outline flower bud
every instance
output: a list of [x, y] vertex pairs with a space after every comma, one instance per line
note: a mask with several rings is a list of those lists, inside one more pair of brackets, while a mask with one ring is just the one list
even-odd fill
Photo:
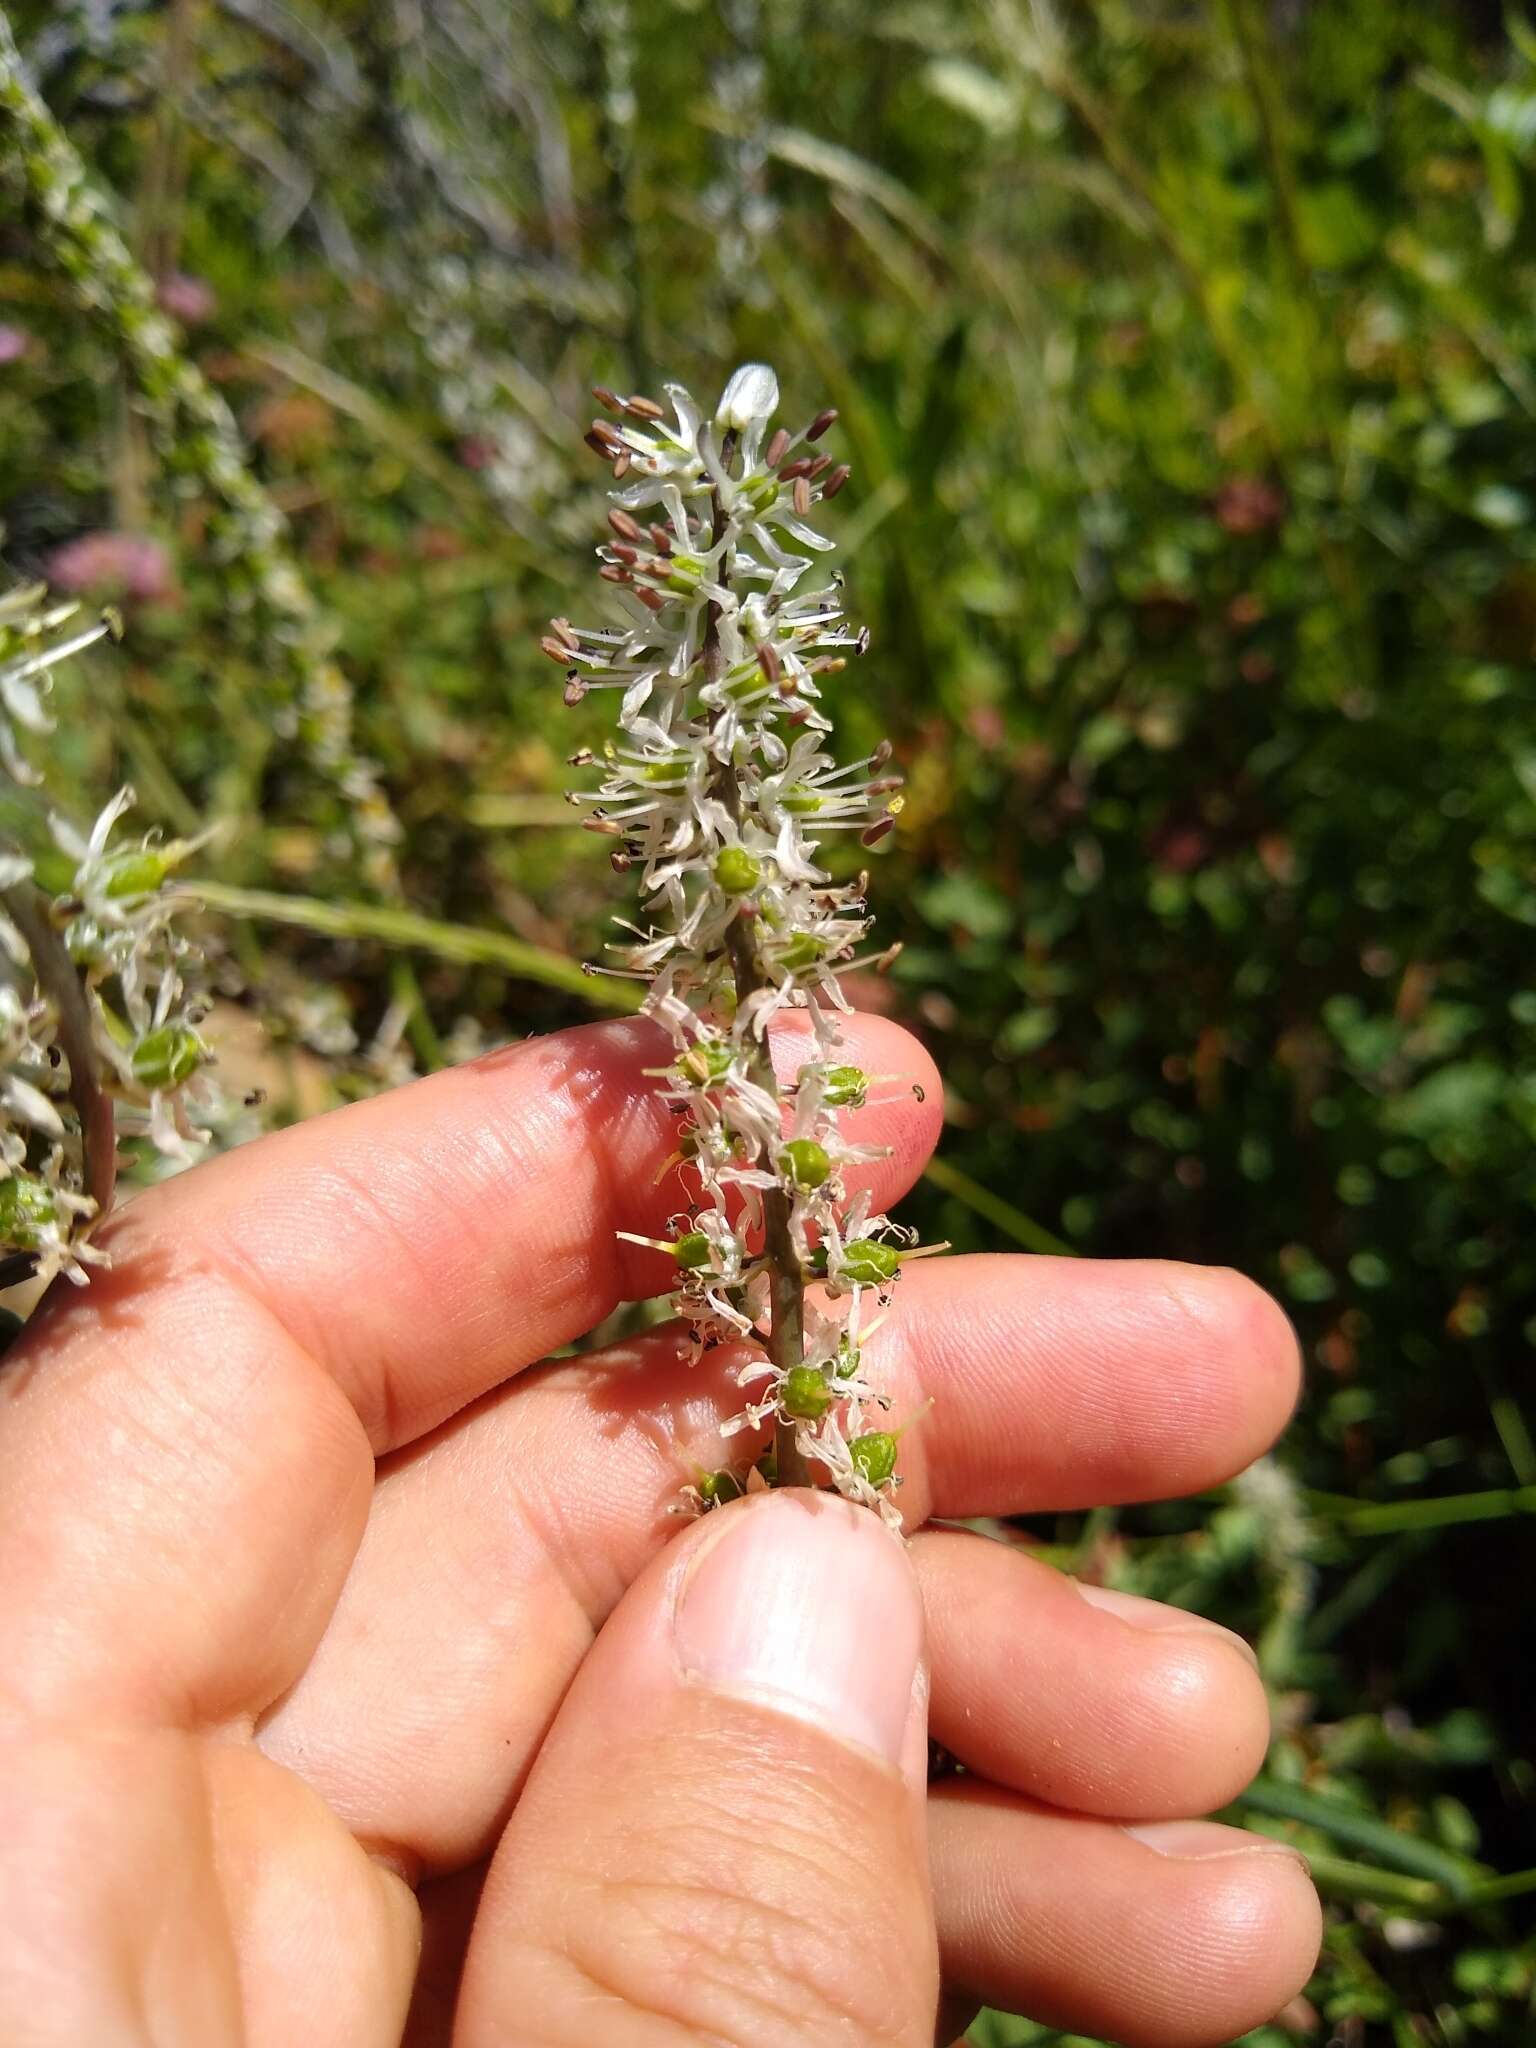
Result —
[[742, 846], [728, 845], [721, 848], [715, 859], [713, 872], [716, 882], [728, 895], [743, 895], [756, 888], [762, 878], [762, 863]]
[[780, 1154], [781, 1165], [796, 1186], [806, 1190], [818, 1188], [826, 1182], [831, 1172], [831, 1162], [825, 1149], [817, 1141], [803, 1138], [789, 1141], [783, 1147]]
[[744, 432], [754, 424], [765, 422], [776, 411], [779, 401], [779, 389], [776, 376], [769, 366], [758, 362], [741, 365], [731, 376], [720, 399], [715, 418], [716, 425], [726, 431]]
[[894, 1474], [898, 1445], [896, 1434], [889, 1432], [873, 1432], [852, 1439], [848, 1446], [851, 1463], [869, 1485], [877, 1488], [886, 1484]]
[[784, 1381], [781, 1396], [781, 1406], [784, 1413], [794, 1419], [815, 1420], [824, 1415], [832, 1405], [833, 1395], [825, 1374], [813, 1366], [801, 1365], [791, 1369]]

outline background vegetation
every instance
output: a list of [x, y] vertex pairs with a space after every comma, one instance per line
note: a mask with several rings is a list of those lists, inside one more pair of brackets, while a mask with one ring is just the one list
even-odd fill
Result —
[[[846, 737], [894, 736], [911, 796], [875, 886], [882, 931], [907, 951], [870, 994], [926, 1035], [951, 1082], [946, 1150], [911, 1213], [954, 1242], [1230, 1261], [1278, 1292], [1302, 1331], [1310, 1388], [1281, 1458], [1210, 1500], [1035, 1524], [1072, 1566], [1209, 1611], [1259, 1638], [1276, 1709], [1275, 1747], [1240, 1817], [1300, 1838], [1334, 1907], [1317, 1983], [1261, 2041], [1424, 2048], [1533, 2038], [1536, 1737], [1525, 1670], [1536, 1485], [1527, 1367], [1536, 1330], [1536, 992], [1528, 968], [1536, 919], [1536, 33], [1495, 6], [1382, 0], [910, 0], [159, 0], [23, 0], [7, 10], [37, 86], [84, 168], [14, 82], [0, 96], [0, 513], [6, 569], [124, 604], [127, 640], [60, 678], [50, 783], [90, 816], [123, 776], [171, 831], [224, 827], [203, 865], [229, 933], [223, 1028], [263, 1014], [280, 1048], [260, 1069], [283, 1115], [584, 1014], [614, 878], [559, 801], [563, 755], [598, 729], [602, 707], [566, 712], [534, 638], [582, 578], [597, 493], [579, 445], [592, 380], [644, 390], [663, 370], [709, 386], [743, 354], [774, 359], [792, 412], [836, 403], [856, 477], [838, 505], [854, 610], [874, 627]], [[998, 2017], [977, 2040], [1055, 2040]]]

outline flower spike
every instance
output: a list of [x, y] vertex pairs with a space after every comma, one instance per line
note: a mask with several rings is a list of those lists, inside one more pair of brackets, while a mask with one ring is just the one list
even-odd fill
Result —
[[[694, 1356], [721, 1344], [749, 1347], [738, 1378], [749, 1399], [724, 1432], [774, 1430], [773, 1483], [829, 1483], [894, 1521], [895, 1457], [885, 1458], [884, 1397], [866, 1375], [858, 1334], [864, 1293], [886, 1296], [912, 1252], [904, 1233], [849, 1196], [849, 1170], [879, 1155], [842, 1127], [864, 1102], [869, 1080], [841, 1051], [840, 1020], [850, 1007], [840, 977], [859, 960], [869, 929], [864, 876], [839, 881], [821, 848], [842, 833], [872, 845], [893, 829], [900, 802], [887, 743], [851, 766], [836, 760], [824, 690], [869, 643], [842, 615], [840, 581], [818, 567], [832, 543], [809, 522], [850, 474], [829, 455], [793, 452], [824, 437], [837, 415], [825, 408], [797, 435], [774, 425], [779, 382], [769, 366], [751, 362], [735, 370], [711, 414], [669, 383], [670, 415], [657, 402], [596, 391], [614, 421], [595, 421], [584, 438], [619, 477], [596, 560], [621, 620], [594, 628], [554, 619], [540, 645], [565, 671], [568, 704], [604, 688], [619, 692], [616, 741], [575, 760], [601, 766], [598, 786], [574, 794], [590, 829], [622, 841], [613, 866], [638, 876], [640, 909], [613, 950], [622, 971], [648, 984], [643, 1007], [672, 1037], [672, 1062], [652, 1077], [679, 1121], [677, 1156], [695, 1193], [664, 1239], [634, 1239], [677, 1263], [676, 1309], [690, 1328]], [[781, 1089], [766, 1047], [770, 1025], [791, 1010], [811, 1023], [813, 1054]], [[698, 1483], [689, 1492], [698, 1507], [716, 1506], [732, 1489]], [[818, 1301], [805, 1294], [819, 1273], [827, 1282]]]

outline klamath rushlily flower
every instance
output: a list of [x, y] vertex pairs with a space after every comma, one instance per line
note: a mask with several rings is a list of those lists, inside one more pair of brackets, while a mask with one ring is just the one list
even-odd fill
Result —
[[[864, 1425], [886, 1402], [866, 1374], [859, 1332], [863, 1293], [886, 1296], [911, 1248], [902, 1231], [849, 1200], [847, 1169], [879, 1155], [843, 1135], [839, 1113], [863, 1104], [871, 1079], [841, 1057], [838, 1019], [848, 1006], [839, 983], [869, 933], [864, 876], [839, 880], [820, 854], [828, 835], [854, 834], [873, 847], [892, 829], [899, 802], [887, 744], [848, 766], [835, 758], [824, 690], [869, 643], [844, 621], [836, 577], [800, 588], [832, 543], [809, 523], [815, 506], [839, 493], [850, 472], [816, 447], [837, 417], [824, 410], [796, 434], [774, 424], [780, 390], [768, 366], [748, 363], [732, 374], [711, 416], [676, 384], [658, 401], [597, 389], [605, 413], [584, 436], [616, 479], [598, 574], [612, 589], [619, 620], [590, 628], [555, 618], [540, 646], [565, 672], [565, 700], [574, 706], [594, 690], [618, 691], [618, 738], [571, 757], [601, 779], [571, 796], [591, 830], [611, 840], [614, 869], [637, 877], [640, 909], [602, 969], [645, 982], [644, 1009], [673, 1039], [673, 1060], [652, 1076], [680, 1120], [677, 1158], [689, 1166], [698, 1193], [663, 1239], [639, 1239], [677, 1262], [676, 1306], [699, 1351], [747, 1339], [757, 1347], [736, 1375], [749, 1401], [725, 1426], [727, 1435], [774, 1426], [773, 1475], [784, 1484], [820, 1478], [895, 1519], [895, 1436]], [[782, 1092], [765, 1046], [772, 1019], [794, 1009], [808, 1017], [814, 1051]], [[701, 1507], [738, 1495], [746, 1474], [703, 1474], [687, 1493]], [[818, 1271], [827, 1281], [824, 1305], [805, 1297]]]
[[[201, 965], [199, 950], [174, 928], [175, 913], [189, 906], [167, 888], [174, 871], [203, 841], [113, 843], [114, 831], [133, 797], [124, 789], [84, 834], [56, 815], [48, 820], [55, 844], [71, 864], [68, 885], [57, 895], [40, 887], [32, 852], [0, 837], [0, 1271], [8, 1281], [30, 1274], [47, 1281], [60, 1272], [80, 1284], [103, 1255], [89, 1243], [88, 1229], [112, 1203], [120, 1137], [145, 1136], [162, 1156], [183, 1163], [206, 1138], [190, 1114], [211, 1057], [199, 1031], [202, 1009], [194, 987]], [[111, 616], [77, 630], [74, 604], [55, 605], [40, 586], [0, 596], [0, 772], [33, 784], [40, 778], [19, 753], [18, 734], [49, 731], [45, 700], [52, 669], [116, 627]]]

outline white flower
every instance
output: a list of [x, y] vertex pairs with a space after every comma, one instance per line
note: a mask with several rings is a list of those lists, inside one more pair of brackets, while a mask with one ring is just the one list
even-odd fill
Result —
[[36, 735], [53, 729], [42, 702], [51, 684], [51, 668], [113, 631], [113, 623], [106, 617], [59, 640], [55, 636], [79, 611], [77, 603], [48, 604], [43, 584], [16, 589], [0, 596], [0, 763], [17, 783], [34, 784], [40, 778], [22, 757], [13, 726], [19, 726]]
[[87, 838], [66, 819], [51, 813], [48, 825], [57, 845], [77, 864], [70, 891], [94, 922], [105, 927], [142, 927], [167, 924], [173, 908], [160, 892], [168, 876], [213, 835], [208, 831], [191, 840], [159, 842], [151, 835], [130, 847], [111, 847], [111, 836], [119, 819], [137, 801], [132, 787], [124, 786], [99, 814]]

